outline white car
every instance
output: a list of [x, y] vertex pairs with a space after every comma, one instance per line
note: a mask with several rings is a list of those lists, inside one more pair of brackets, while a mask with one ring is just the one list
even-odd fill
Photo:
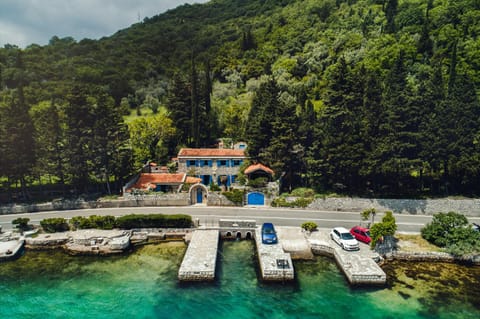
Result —
[[336, 227], [330, 232], [330, 236], [332, 240], [342, 247], [342, 249], [347, 250], [359, 250], [359, 243], [347, 229], [343, 227]]

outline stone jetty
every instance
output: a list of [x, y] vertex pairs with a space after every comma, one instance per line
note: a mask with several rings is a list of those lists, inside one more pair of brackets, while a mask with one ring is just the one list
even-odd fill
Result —
[[40, 250], [60, 248], [65, 249], [69, 254], [76, 255], [108, 255], [122, 253], [130, 247], [130, 232], [123, 230], [109, 230], [88, 229], [81, 230], [48, 234], [39, 234], [36, 238], [26, 238], [26, 248]]
[[23, 247], [25, 242], [24, 237], [18, 236], [13, 235], [15, 234], [9, 233], [4, 233], [0, 235], [0, 261], [4, 261], [16, 258], [18, 257]]
[[382, 285], [386, 284], [386, 274], [377, 263], [382, 258], [376, 253], [371, 251], [368, 245], [360, 243], [360, 250], [355, 252], [349, 251], [345, 251], [332, 240], [329, 237], [329, 230], [323, 229], [310, 233], [304, 233], [309, 242], [313, 253], [323, 255], [333, 256], [338, 266], [342, 270], [350, 284], [355, 285]]
[[211, 230], [206, 230], [198, 229], [193, 233], [188, 247], [178, 273], [178, 279], [181, 281], [213, 281], [215, 278], [215, 274], [218, 250], [219, 236], [219, 229]]
[[284, 252], [282, 245], [281, 240], [276, 244], [262, 244], [261, 228], [256, 229], [255, 239], [259, 263], [261, 278], [266, 281], [289, 281], [294, 279], [294, 268], [290, 254]]

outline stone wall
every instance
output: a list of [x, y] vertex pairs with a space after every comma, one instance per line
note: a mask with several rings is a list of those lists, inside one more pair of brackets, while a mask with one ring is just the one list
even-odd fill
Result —
[[349, 198], [333, 198], [317, 199], [308, 206], [308, 209], [335, 211], [347, 211], [360, 212], [366, 209], [375, 208], [378, 212], [391, 211], [395, 213], [400, 213], [426, 215], [431, 215], [435, 213], [452, 211], [464, 214], [464, 215], [474, 217], [480, 217], [480, 199], [422, 199], [418, 200], [412, 199], [377, 199], [355, 198]]
[[41, 204], [33, 204], [29, 205], [25, 204], [16, 204], [0, 206], [0, 214], [8, 214], [23, 213], [38, 212], [58, 210], [88, 209], [93, 208], [109, 208], [132, 207], [163, 206], [186, 206], [190, 204], [189, 195], [188, 193], [175, 193], [171, 194], [151, 195], [130, 196], [123, 199], [115, 200], [88, 201], [80, 200], [64, 200]]
[[391, 254], [387, 255], [387, 260], [395, 260], [417, 262], [453, 262], [464, 263], [469, 264], [480, 265], [480, 254], [469, 255], [461, 256], [454, 256], [450, 254], [443, 252], [404, 252], [396, 251]]
[[209, 192], [208, 194], [207, 205], [210, 206], [241, 206], [231, 201], [226, 197], [224, 195], [213, 192]]

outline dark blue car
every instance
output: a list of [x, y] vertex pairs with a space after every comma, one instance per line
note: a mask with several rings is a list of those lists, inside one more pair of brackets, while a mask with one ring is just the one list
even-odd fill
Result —
[[271, 223], [264, 223], [262, 226], [262, 231], [261, 229], [262, 237], [262, 243], [265, 244], [276, 244], [278, 241], [277, 235], [273, 224]]

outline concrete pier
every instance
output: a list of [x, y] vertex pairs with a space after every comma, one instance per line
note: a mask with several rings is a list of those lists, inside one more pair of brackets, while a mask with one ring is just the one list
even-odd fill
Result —
[[219, 231], [218, 230], [196, 230], [193, 234], [178, 273], [178, 279], [181, 281], [211, 281], [215, 279], [215, 271], [217, 258], [219, 237]]
[[360, 250], [355, 252], [345, 251], [332, 240], [329, 237], [329, 230], [325, 229], [321, 229], [310, 234], [306, 234], [310, 243], [312, 250], [315, 254], [322, 254], [334, 257], [338, 266], [342, 270], [350, 284], [355, 285], [382, 285], [386, 284], [386, 274], [376, 262], [380, 257], [377, 253], [371, 251], [368, 245], [360, 243]]
[[10, 240], [5, 239], [5, 241], [0, 241], [0, 261], [3, 261], [13, 259], [17, 257], [21, 249], [23, 248], [25, 241], [22, 237], [18, 239]]
[[266, 281], [288, 281], [294, 279], [294, 268], [290, 254], [285, 253], [280, 242], [276, 244], [263, 244], [261, 237], [261, 229], [257, 227], [256, 231], [255, 238], [261, 275], [262, 279]]

